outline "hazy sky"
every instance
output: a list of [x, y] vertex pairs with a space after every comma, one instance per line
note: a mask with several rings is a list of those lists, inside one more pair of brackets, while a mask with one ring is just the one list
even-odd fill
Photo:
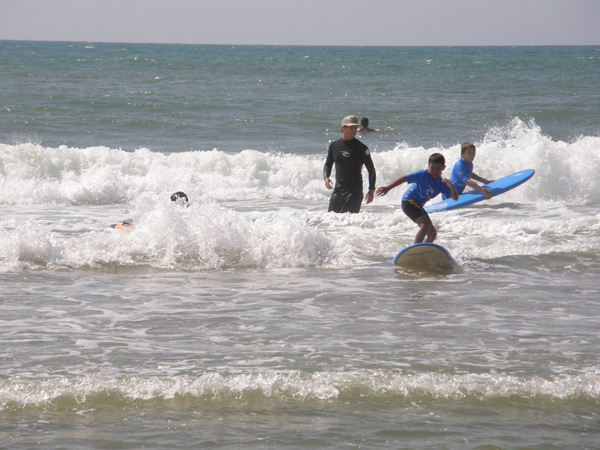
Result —
[[0, 40], [36, 40], [218, 44], [331, 45], [600, 45], [600, 0], [0, 0]]

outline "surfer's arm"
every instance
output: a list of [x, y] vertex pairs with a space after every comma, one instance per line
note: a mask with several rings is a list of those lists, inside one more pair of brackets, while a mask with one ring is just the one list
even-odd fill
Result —
[[368, 191], [365, 197], [365, 203], [368, 204], [372, 202], [374, 198], [375, 189], [376, 183], [376, 171], [370, 155], [366, 155], [364, 160], [364, 164], [367, 169], [369, 175], [368, 180], [369, 178], [369, 184]]
[[459, 196], [456, 190], [453, 185], [449, 179], [442, 179], [443, 184], [444, 183], [450, 188], [451, 192], [451, 198], [456, 201], [458, 200]]
[[466, 185], [470, 187], [483, 193], [487, 200], [492, 198], [492, 192], [487, 189], [471, 180], [466, 181]]
[[333, 157], [331, 150], [332, 149], [329, 149], [327, 158], [323, 168], [323, 176], [326, 188], [329, 189], [333, 189], [333, 186], [332, 181], [330, 177], [332, 170], [334, 162]]
[[387, 194], [390, 190], [406, 182], [407, 182], [407, 178], [408, 177], [404, 176], [397, 179], [393, 182], [387, 186], [381, 187], [380, 187], [376, 190], [376, 194], [379, 196], [383, 196]]
[[375, 190], [376, 182], [376, 171], [370, 155], [369, 155], [364, 159], [364, 164], [367, 169], [369, 177], [368, 178], [369, 188], [368, 186], [369, 191], [373, 191]]
[[488, 184], [492, 182], [492, 181], [479, 176], [473, 172], [471, 175], [471, 178], [484, 184]]

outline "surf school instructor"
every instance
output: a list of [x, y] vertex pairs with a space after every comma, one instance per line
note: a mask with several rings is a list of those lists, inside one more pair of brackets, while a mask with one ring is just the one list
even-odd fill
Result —
[[363, 190], [362, 167], [365, 166], [369, 175], [369, 190], [365, 197], [365, 203], [369, 204], [373, 201], [376, 182], [376, 171], [367, 146], [355, 138], [360, 123], [356, 116], [348, 116], [343, 119], [341, 124], [342, 138], [330, 144], [326, 161], [323, 170], [324, 181], [327, 189], [333, 189], [332, 181], [330, 177], [332, 169], [335, 162], [335, 188], [330, 198], [328, 212], [343, 213], [347, 212], [354, 213], [360, 212], [363, 196]]

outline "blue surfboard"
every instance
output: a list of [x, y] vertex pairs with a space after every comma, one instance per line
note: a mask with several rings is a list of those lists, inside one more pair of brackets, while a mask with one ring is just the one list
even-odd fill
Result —
[[431, 243], [421, 243], [409, 246], [400, 251], [394, 258], [393, 263], [398, 266], [413, 268], [450, 268], [455, 265], [455, 261], [447, 250], [443, 247], [439, 245]]
[[[459, 199], [455, 201], [449, 198], [445, 200], [425, 207], [425, 211], [430, 214], [436, 212], [447, 211], [467, 206], [485, 200], [485, 196], [479, 191], [475, 190], [471, 190], [463, 194], [459, 195]], [[494, 181], [483, 186], [492, 192], [493, 197], [508, 191], [526, 182], [534, 175], [535, 171], [531, 169], [527, 169], [512, 174]]]

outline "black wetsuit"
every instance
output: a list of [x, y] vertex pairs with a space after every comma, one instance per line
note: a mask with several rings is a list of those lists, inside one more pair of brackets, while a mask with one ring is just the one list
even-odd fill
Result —
[[338, 140], [330, 144], [326, 161], [323, 170], [323, 175], [325, 179], [330, 177], [333, 165], [335, 163], [336, 178], [335, 188], [330, 198], [329, 211], [340, 213], [347, 212], [356, 213], [360, 211], [363, 195], [362, 166], [366, 167], [369, 174], [369, 190], [374, 190], [376, 182], [376, 172], [367, 146], [355, 138], [349, 141]]

